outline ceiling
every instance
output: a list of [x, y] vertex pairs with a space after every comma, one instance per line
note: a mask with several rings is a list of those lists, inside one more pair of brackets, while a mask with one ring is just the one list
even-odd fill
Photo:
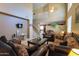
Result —
[[0, 3], [0, 11], [3, 12], [14, 15], [25, 18], [30, 19], [32, 18], [30, 17], [34, 15], [31, 14], [33, 13], [32, 10], [32, 4], [30, 3]]
[[33, 3], [33, 9], [37, 9], [38, 8], [43, 7], [48, 3]]
[[[4, 12], [9, 13], [9, 14], [16, 15], [16, 16], [23, 17], [23, 18], [32, 19], [32, 16], [34, 21], [34, 22], [40, 23], [39, 24], [45, 24], [46, 23], [54, 22], [54, 21], [64, 21], [65, 20], [65, 14], [67, 13], [65, 11], [66, 11], [66, 4], [63, 3], [52, 3], [49, 5], [48, 3], [33, 3], [32, 5], [31, 3], [0, 3], [0, 11]], [[53, 13], [51, 13], [48, 11], [48, 7], [50, 7], [50, 5], [51, 5], [55, 7], [55, 9]], [[35, 13], [35, 15], [33, 15], [33, 12]], [[49, 6], [48, 6], [49, 5]]]
[[[66, 10], [66, 4], [62, 3], [54, 3], [48, 5], [50, 6], [47, 5], [49, 4], [42, 3], [35, 3], [37, 4], [33, 4], [33, 7], [34, 11], [32, 11], [36, 14], [33, 16], [34, 21], [40, 24], [47, 24], [53, 22], [58, 22], [56, 21], [60, 22], [58, 21], [64, 21], [65, 20]], [[55, 12], [50, 13], [48, 7], [50, 7], [51, 5], [55, 8], [54, 11]]]

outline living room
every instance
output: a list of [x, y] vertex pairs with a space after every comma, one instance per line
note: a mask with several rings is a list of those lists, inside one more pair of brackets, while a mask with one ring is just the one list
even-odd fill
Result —
[[[78, 9], [79, 4], [75, 3], [69, 4], [71, 3], [0, 3], [0, 55], [3, 56], [66, 56], [70, 55], [70, 51], [74, 48], [76, 48], [77, 49], [79, 45], [78, 44], [79, 42], [78, 37], [79, 39], [78, 30], [78, 22], [75, 23], [76, 19], [78, 19], [78, 17], [74, 17], [78, 15], [79, 14], [75, 14], [78, 12]], [[77, 12], [75, 12], [76, 10]], [[75, 43], [72, 43], [73, 42]]]

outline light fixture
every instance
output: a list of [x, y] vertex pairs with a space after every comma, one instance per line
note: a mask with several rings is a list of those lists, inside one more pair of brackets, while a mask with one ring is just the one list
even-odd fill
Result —
[[54, 12], [54, 7], [51, 7], [50, 12]]
[[44, 28], [44, 26], [40, 26], [40, 30], [43, 30]]
[[64, 31], [60, 32], [63, 34], [64, 34]]
[[55, 10], [50, 10], [50, 12], [53, 12]]

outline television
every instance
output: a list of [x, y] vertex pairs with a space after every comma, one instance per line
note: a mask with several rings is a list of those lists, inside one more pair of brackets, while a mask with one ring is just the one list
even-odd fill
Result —
[[16, 23], [16, 27], [19, 28], [23, 28], [23, 24], [18, 23], [17, 25]]

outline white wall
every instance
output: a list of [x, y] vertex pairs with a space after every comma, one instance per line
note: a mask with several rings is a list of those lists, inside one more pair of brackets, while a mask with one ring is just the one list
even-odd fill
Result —
[[1, 14], [0, 15], [0, 36], [5, 35], [7, 38], [8, 39], [10, 40], [13, 34], [16, 33], [17, 30], [16, 25], [18, 23], [22, 23], [23, 25], [23, 29], [22, 27], [23, 34], [24, 32], [27, 36], [27, 21], [25, 20], [20, 19], [8, 16]]
[[[25, 18], [30, 20], [30, 24], [32, 24], [33, 18], [32, 5], [32, 3], [0, 3], [0, 11], [3, 12], [7, 13], [21, 17]], [[0, 14], [0, 36], [5, 34], [6, 36], [7, 34], [7, 38], [10, 39], [11, 39], [11, 35], [15, 33], [16, 31], [15, 24], [18, 22], [20, 22], [24, 24], [24, 26], [23, 30], [26, 34], [27, 32], [27, 22], [25, 21], [23, 21], [19, 19], [7, 16]], [[33, 32], [32, 34], [33, 31], [31, 26], [29, 32], [30, 30], [30, 38], [32, 38]]]

